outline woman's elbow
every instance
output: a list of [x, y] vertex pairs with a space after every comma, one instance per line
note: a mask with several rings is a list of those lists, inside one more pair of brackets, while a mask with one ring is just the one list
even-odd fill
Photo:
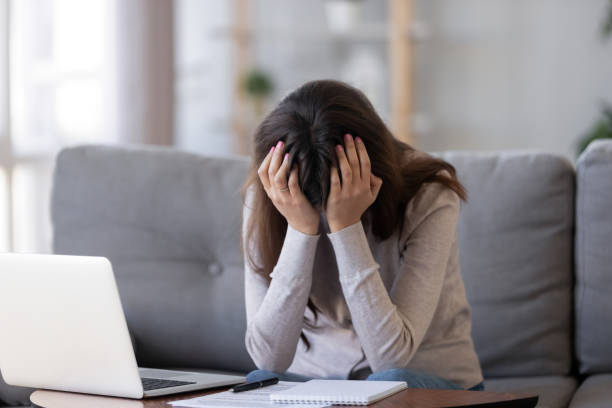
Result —
[[410, 330], [404, 329], [398, 335], [395, 339], [392, 339], [380, 349], [375, 362], [370, 363], [374, 372], [388, 369], [406, 367], [410, 362], [416, 353], [417, 347], [415, 340]]
[[285, 373], [291, 364], [291, 359], [287, 358], [277, 351], [269, 344], [261, 339], [256, 339], [247, 331], [245, 338], [245, 346], [249, 355], [258, 369], [271, 371], [278, 373]]

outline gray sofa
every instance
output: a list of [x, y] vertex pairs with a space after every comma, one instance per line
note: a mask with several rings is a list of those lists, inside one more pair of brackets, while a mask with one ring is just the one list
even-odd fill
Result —
[[[486, 379], [486, 390], [532, 392], [540, 395], [540, 407], [612, 407], [612, 141], [593, 143], [574, 166], [567, 160], [550, 154], [527, 152], [480, 153], [454, 152], [439, 153], [454, 165], [470, 196], [463, 206], [459, 224], [460, 253], [462, 272], [473, 313], [473, 337]], [[205, 157], [163, 148], [85, 146], [63, 150], [57, 158], [52, 199], [55, 253], [101, 255], [111, 258], [140, 365], [160, 367], [178, 367], [245, 372], [255, 368], [244, 347], [243, 261], [239, 241], [242, 205], [239, 190], [248, 169], [247, 159]], [[29, 390], [0, 384], [0, 398], [7, 404], [26, 403]]]

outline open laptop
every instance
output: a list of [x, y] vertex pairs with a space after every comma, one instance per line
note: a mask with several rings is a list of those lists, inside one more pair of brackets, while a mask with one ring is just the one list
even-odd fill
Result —
[[133, 398], [143, 398], [236, 384], [246, 381], [244, 376], [138, 368], [111, 265], [108, 259], [101, 257], [25, 254], [0, 254], [0, 362], [0, 369], [6, 383], [19, 386]]

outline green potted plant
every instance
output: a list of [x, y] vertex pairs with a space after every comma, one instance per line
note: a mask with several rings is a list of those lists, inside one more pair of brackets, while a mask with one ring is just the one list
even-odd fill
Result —
[[[597, 121], [579, 140], [577, 146], [577, 152], [579, 156], [592, 141], [599, 139], [612, 139], [612, 104], [604, 103], [601, 114]], [[612, 35], [612, 0], [608, 0], [608, 7], [606, 15], [602, 25], [601, 32], [602, 38], [604, 41], [609, 39]]]
[[254, 68], [247, 72], [244, 78], [243, 84], [243, 88], [247, 96], [252, 100], [255, 114], [257, 118], [261, 118], [265, 112], [267, 99], [271, 94], [274, 88], [272, 80], [270, 76], [260, 69]]
[[602, 110], [601, 115], [597, 121], [585, 135], [581, 137], [578, 143], [578, 155], [580, 155], [592, 141], [600, 139], [612, 139], [612, 106], [606, 104]]

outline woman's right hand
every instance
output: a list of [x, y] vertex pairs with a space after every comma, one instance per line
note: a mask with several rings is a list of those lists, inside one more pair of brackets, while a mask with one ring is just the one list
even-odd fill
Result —
[[270, 151], [263, 160], [258, 170], [259, 177], [268, 196], [271, 200], [276, 208], [285, 218], [291, 227], [305, 234], [314, 235], [318, 234], [320, 216], [303, 194], [298, 183], [298, 177], [297, 166], [294, 166], [287, 179], [289, 160], [289, 155], [288, 153], [283, 156], [284, 146], [284, 142], [280, 141]]

